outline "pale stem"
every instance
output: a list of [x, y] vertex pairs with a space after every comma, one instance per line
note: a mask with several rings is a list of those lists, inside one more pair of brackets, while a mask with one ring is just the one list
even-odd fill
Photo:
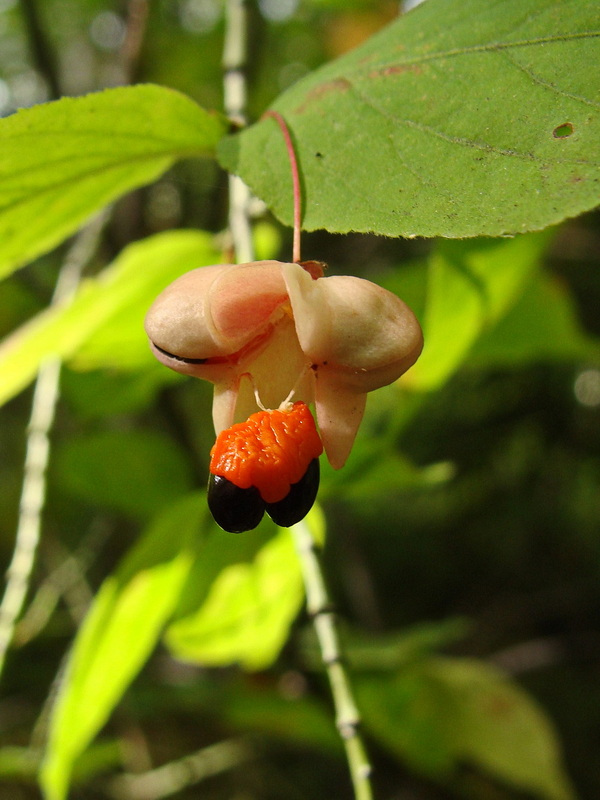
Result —
[[302, 569], [306, 592], [308, 613], [312, 617], [320, 648], [323, 662], [326, 669], [331, 688], [336, 717], [336, 724], [345, 748], [356, 800], [372, 800], [373, 796], [370, 778], [371, 774], [371, 766], [360, 732], [361, 719], [354, 697], [349, 677], [344, 664], [336, 623], [317, 551], [317, 545], [306, 522], [302, 520], [291, 528]]
[[50, 553], [50, 572], [41, 584], [30, 602], [27, 610], [21, 617], [15, 629], [13, 637], [13, 644], [20, 647], [35, 637], [45, 627], [61, 597], [65, 599], [67, 609], [76, 624], [80, 625], [88, 610], [93, 596], [84, 574], [96, 555], [98, 550], [108, 537], [112, 529], [104, 520], [96, 518], [74, 552], [70, 552], [61, 544], [54, 542], [54, 553]]
[[235, 769], [256, 755], [243, 739], [229, 739], [210, 745], [195, 753], [147, 772], [118, 776], [109, 784], [109, 794], [119, 800], [157, 800], [174, 795], [191, 786], [228, 770]]
[[[247, 5], [245, 0], [227, 0], [225, 11], [225, 32], [223, 58], [224, 82], [224, 111], [235, 124], [242, 126], [246, 123], [246, 107], [247, 95], [245, 69], [247, 50]], [[229, 226], [238, 263], [247, 263], [253, 261], [254, 257], [249, 209], [251, 198], [250, 190], [238, 176], [229, 175]]]
[[[41, 519], [46, 493], [46, 474], [50, 451], [49, 434], [53, 424], [59, 392], [60, 360], [52, 356], [42, 364], [36, 380], [28, 429], [23, 480], [14, 552], [7, 573], [7, 583], [0, 607], [0, 676], [3, 670], [7, 653], [13, 638], [16, 623], [21, 613], [28, 590], [40, 537]], [[101, 228], [104, 223], [104, 216], [100, 216], [87, 226], [76, 239], [60, 271], [52, 301], [52, 305], [67, 301], [74, 293], [78, 285], [82, 269], [94, 251]]]

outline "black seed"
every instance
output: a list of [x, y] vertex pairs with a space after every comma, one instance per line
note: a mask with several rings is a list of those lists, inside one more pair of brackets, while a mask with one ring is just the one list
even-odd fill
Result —
[[207, 503], [216, 523], [227, 532], [239, 533], [253, 529], [259, 524], [264, 514], [265, 504], [256, 488], [252, 487], [245, 489], [238, 487], [226, 478], [210, 474], [208, 484]]
[[275, 503], [265, 503], [266, 511], [275, 523], [282, 527], [289, 527], [304, 518], [314, 503], [318, 491], [320, 475], [319, 459], [315, 458], [311, 461], [303, 478], [298, 482], [292, 485], [287, 496]]

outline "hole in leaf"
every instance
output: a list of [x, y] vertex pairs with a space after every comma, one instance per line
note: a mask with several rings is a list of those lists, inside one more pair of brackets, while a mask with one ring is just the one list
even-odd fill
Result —
[[553, 131], [553, 137], [559, 139], [567, 138], [572, 135], [574, 131], [574, 125], [570, 122], [566, 122], [557, 126]]

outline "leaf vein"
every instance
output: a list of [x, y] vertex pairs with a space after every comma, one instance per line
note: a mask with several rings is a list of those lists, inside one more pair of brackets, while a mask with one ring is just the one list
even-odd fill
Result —
[[377, 66], [370, 64], [370, 70], [368, 75], [364, 75], [364, 68], [362, 64], [357, 73], [358, 77], [370, 78], [378, 72], [384, 77], [386, 69], [395, 66], [399, 67], [417, 65], [438, 60], [477, 53], [496, 52], [512, 49], [537, 46], [559, 42], [565, 42], [585, 38], [600, 38], [600, 30], [597, 31], [578, 32], [570, 34], [562, 34], [514, 41], [494, 42], [469, 46], [453, 48], [443, 51], [429, 53], [402, 60], [382, 62]]
[[[355, 85], [351, 84], [352, 88], [363, 103], [389, 121], [395, 124], [401, 124], [405, 126], [436, 137], [451, 144], [455, 144], [462, 147], [466, 147], [496, 155], [512, 157], [527, 161], [543, 164], [547, 164], [549, 160], [528, 152], [522, 152], [517, 150], [501, 147], [487, 143], [449, 134], [413, 119], [399, 117], [376, 104], [373, 99], [359, 90]], [[582, 164], [588, 166], [595, 163], [589, 159], [564, 159], [552, 158], [552, 164]]]
[[511, 64], [526, 75], [536, 84], [551, 91], [559, 96], [574, 100], [595, 108], [600, 108], [600, 103], [594, 101], [584, 97], [563, 90], [551, 82], [544, 79], [531, 69], [522, 64], [508, 54], [508, 52], [504, 52], [503, 57]]

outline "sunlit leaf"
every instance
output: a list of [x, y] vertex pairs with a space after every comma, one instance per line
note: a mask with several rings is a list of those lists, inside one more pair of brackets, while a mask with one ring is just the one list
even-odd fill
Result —
[[226, 534], [215, 524], [210, 526], [203, 546], [202, 557], [193, 564], [189, 577], [182, 591], [178, 605], [173, 615], [173, 624], [177, 624], [180, 620], [185, 620], [196, 614], [208, 597], [215, 582], [222, 571], [233, 565], [248, 564], [252, 562], [263, 547], [277, 533], [277, 528], [266, 515], [257, 528], [249, 535], [236, 535]]
[[42, 784], [48, 800], [64, 800], [75, 761], [106, 721], [112, 710], [153, 649], [164, 625], [173, 611], [198, 546], [205, 506], [201, 495], [192, 495], [178, 502], [152, 524], [145, 535], [125, 560], [117, 573], [104, 582], [76, 639], [52, 714], [48, 747], [42, 774]]
[[429, 258], [427, 298], [422, 321], [425, 341], [423, 353], [414, 367], [405, 375], [404, 384], [413, 388], [426, 389], [437, 388], [461, 365], [469, 351], [480, 335], [497, 321], [519, 297], [532, 271], [538, 263], [549, 237], [544, 233], [505, 239], [459, 242], [441, 241]]
[[149, 85], [111, 89], [77, 98], [66, 98], [20, 111], [0, 121], [0, 275], [52, 248], [72, 233], [95, 212], [128, 191], [154, 180], [177, 159], [211, 153], [228, 128], [227, 120], [217, 113], [207, 112], [186, 96], [167, 88]]
[[[308, 230], [323, 228], [335, 232], [370, 231], [391, 236], [429, 236], [462, 237], [535, 231], [596, 206], [600, 200], [600, 139], [596, 133], [600, 119], [600, 85], [590, 65], [600, 62], [600, 28], [596, 0], [507, 0], [493, 3], [488, 0], [428, 0], [356, 49], [298, 81], [272, 105], [288, 121], [299, 159], [305, 199], [304, 227]], [[219, 143], [221, 164], [242, 177], [286, 224], [293, 223], [290, 167], [281, 132], [273, 119], [264, 119], [240, 134]]]
[[292, 538], [288, 530], [282, 529], [262, 547], [252, 562], [233, 564], [225, 567], [215, 579], [205, 600], [196, 612], [173, 623], [167, 631], [166, 642], [176, 657], [206, 665], [221, 665], [238, 663], [248, 669], [261, 669], [267, 667], [278, 654], [288, 635], [290, 625], [297, 614], [303, 598], [302, 577]]
[[97, 277], [84, 282], [73, 301], [44, 311], [20, 328], [0, 345], [0, 369], [2, 376], [0, 387], [0, 402], [4, 402], [28, 384], [34, 378], [42, 360], [50, 355], [74, 360], [80, 368], [110, 367], [129, 368], [152, 363], [152, 359], [143, 327], [144, 316], [158, 293], [173, 280], [187, 270], [217, 262], [220, 258], [208, 234], [194, 231], [178, 231], [156, 235], [126, 248], [113, 264]]
[[506, 316], [495, 326], [478, 340], [469, 357], [469, 362], [479, 365], [501, 365], [510, 367], [535, 362], [562, 360], [598, 360], [600, 356], [600, 341], [585, 334], [578, 320], [572, 297], [565, 286], [547, 274], [535, 275], [528, 284], [522, 296]]

